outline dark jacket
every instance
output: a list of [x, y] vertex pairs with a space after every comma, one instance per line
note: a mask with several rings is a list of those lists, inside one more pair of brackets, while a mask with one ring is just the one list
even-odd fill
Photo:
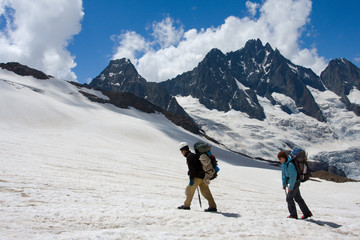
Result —
[[201, 162], [199, 160], [195, 154], [189, 151], [188, 151], [185, 157], [186, 157], [187, 161], [188, 169], [188, 174], [190, 178], [190, 179], [199, 178], [203, 179], [205, 175], [204, 171], [203, 171]]

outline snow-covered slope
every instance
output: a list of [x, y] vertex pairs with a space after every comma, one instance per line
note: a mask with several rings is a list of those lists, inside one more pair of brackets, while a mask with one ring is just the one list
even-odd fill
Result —
[[311, 160], [323, 161], [344, 171], [347, 177], [360, 180], [360, 158], [356, 157], [360, 150], [360, 119], [354, 112], [346, 110], [345, 106], [340, 100], [340, 98], [330, 91], [321, 92], [310, 87], [312, 93], [315, 97], [321, 110], [327, 118], [327, 122], [320, 122], [296, 110], [296, 105], [292, 99], [281, 94], [273, 94], [273, 98], [290, 109], [293, 109], [293, 114], [289, 115], [281, 110], [281, 106], [273, 106], [268, 99], [259, 97], [259, 101], [266, 115], [266, 119], [262, 121], [255, 119], [250, 119], [246, 113], [232, 110], [228, 112], [224, 112], [216, 110], [209, 110], [195, 99], [190, 96], [186, 97], [176, 96], [179, 103], [209, 136], [217, 140], [232, 150], [244, 153], [250, 156], [263, 158], [269, 160], [276, 160], [276, 153], [281, 149], [289, 149], [295, 146], [305, 148], [308, 153]]
[[[307, 239], [358, 239], [360, 235], [360, 183], [347, 183], [339, 184], [322, 181], [309, 181], [302, 186], [302, 194], [315, 216], [311, 221], [286, 220], [287, 212], [284, 192], [281, 187], [280, 169], [229, 152], [215, 145], [213, 151], [218, 158], [221, 170], [217, 179], [210, 184], [220, 213], [206, 213], [199, 207], [197, 195], [194, 198], [191, 211], [182, 211], [175, 208], [184, 202], [184, 190], [188, 182], [186, 163], [177, 148], [179, 141], [196, 142], [200, 137], [187, 132], [173, 124], [160, 114], [146, 114], [133, 109], [118, 109], [111, 105], [92, 103], [79, 93], [77, 87], [58, 79], [40, 80], [29, 77], [20, 77], [4, 70], [0, 71], [0, 239], [193, 239], [292, 239], [296, 238]], [[91, 93], [101, 97], [101, 93], [93, 91]], [[202, 199], [203, 208], [208, 206]], [[259, 129], [259, 136], [265, 133]]]

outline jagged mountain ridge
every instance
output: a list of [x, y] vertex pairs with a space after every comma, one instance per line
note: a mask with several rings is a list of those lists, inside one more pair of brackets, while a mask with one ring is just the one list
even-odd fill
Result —
[[181, 95], [185, 96], [190, 95], [199, 99], [201, 103], [210, 109], [216, 109], [222, 111], [228, 111], [231, 109], [247, 112], [250, 117], [261, 119], [265, 118], [263, 111], [252, 91], [240, 89], [237, 83], [232, 76], [224, 54], [219, 49], [214, 49], [209, 52], [203, 61], [194, 70], [178, 76], [174, 79], [159, 83], [173, 95]]
[[[210, 51], [199, 65], [191, 71], [187, 72], [167, 81], [160, 83], [163, 87], [173, 95], [191, 96], [199, 99], [200, 102], [208, 108], [226, 112], [232, 109], [246, 113], [252, 118], [263, 120], [265, 117], [264, 111], [258, 101], [257, 95], [268, 98], [274, 105], [281, 104], [273, 98], [272, 93], [277, 92], [285, 95], [293, 99], [301, 112], [320, 121], [325, 121], [320, 109], [306, 85], [308, 85], [321, 91], [326, 90], [320, 79], [312, 70], [294, 64], [282, 56], [278, 50], [273, 50], [268, 42], [264, 47], [259, 39], [257, 40], [251, 40], [246, 43], [245, 47], [237, 51], [224, 54], [219, 49], [214, 49]], [[282, 109], [291, 115], [292, 110], [282, 104]]]
[[[266, 118], [263, 108], [259, 103], [258, 96], [265, 97], [271, 101], [272, 105], [280, 105], [283, 111], [289, 114], [301, 112], [322, 122], [326, 121], [309, 88], [310, 87], [320, 91], [331, 90], [341, 97], [347, 108], [359, 115], [359, 107], [350, 102], [346, 95], [351, 87], [359, 86], [360, 70], [348, 61], [342, 58], [341, 62], [345, 62], [340, 69], [334, 62], [341, 60], [332, 60], [319, 77], [310, 69], [294, 64], [280, 54], [277, 49], [273, 50], [269, 43], [263, 44], [259, 39], [248, 41], [242, 49], [225, 54], [217, 49], [212, 49], [200, 63], [197, 67], [174, 78], [160, 83], [148, 82], [137, 72], [133, 64], [127, 59], [112, 60], [99, 76], [93, 79], [89, 85], [93, 88], [110, 92], [129, 92], [143, 98], [169, 112], [189, 117], [173, 96], [179, 95], [184, 96], [190, 96], [199, 99], [200, 103], [208, 108], [226, 112], [232, 109], [246, 113], [251, 117], [262, 121]], [[277, 93], [282, 94], [292, 99], [295, 103], [296, 109], [283, 104], [276, 97]], [[349, 79], [355, 77], [355, 81], [348, 81], [347, 88], [340, 90], [342, 79]], [[337, 80], [333, 80], [331, 76], [336, 76]]]

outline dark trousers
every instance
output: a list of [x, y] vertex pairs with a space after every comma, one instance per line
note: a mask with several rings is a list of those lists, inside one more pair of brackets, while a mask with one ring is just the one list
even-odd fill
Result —
[[300, 185], [300, 183], [296, 183], [294, 188], [293, 190], [288, 192], [286, 199], [288, 205], [288, 209], [291, 216], [297, 217], [297, 213], [296, 206], [294, 200], [297, 202], [303, 214], [305, 215], [309, 214], [310, 211], [305, 202], [301, 196], [299, 187]]

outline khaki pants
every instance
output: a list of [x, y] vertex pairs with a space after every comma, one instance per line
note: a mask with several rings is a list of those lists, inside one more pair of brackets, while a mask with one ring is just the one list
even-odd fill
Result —
[[194, 178], [194, 182], [193, 186], [188, 185], [186, 188], [185, 192], [186, 198], [185, 203], [184, 201], [185, 206], [189, 206], [190, 207], [194, 194], [198, 186], [200, 187], [200, 189], [201, 193], [205, 199], [207, 199], [209, 206], [209, 208], [217, 208], [214, 200], [210, 190], [209, 188], [202, 179], [198, 178]]

